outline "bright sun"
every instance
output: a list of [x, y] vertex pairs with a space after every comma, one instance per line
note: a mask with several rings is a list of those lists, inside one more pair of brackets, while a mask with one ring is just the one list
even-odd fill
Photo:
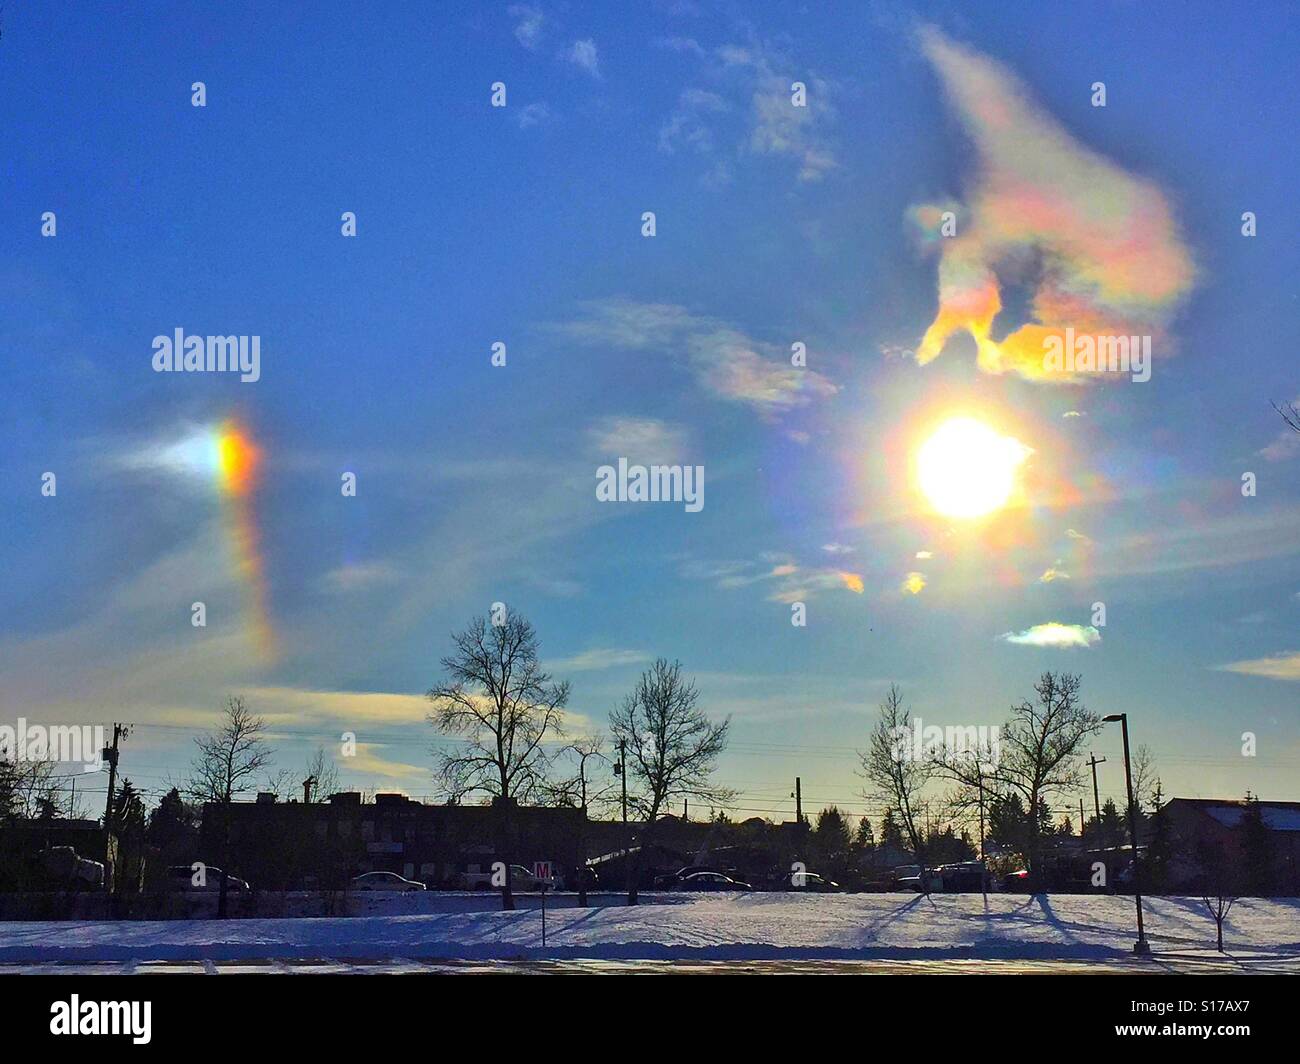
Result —
[[1015, 488], [1017, 469], [1031, 451], [1014, 438], [1002, 436], [982, 421], [966, 417], [956, 417], [943, 422], [920, 447], [916, 457], [916, 470], [920, 489], [935, 510], [946, 517], [970, 519], [984, 516], [1004, 506]]

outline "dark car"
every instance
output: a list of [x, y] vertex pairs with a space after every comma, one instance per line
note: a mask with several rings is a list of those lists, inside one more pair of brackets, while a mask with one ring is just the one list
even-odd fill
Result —
[[1029, 889], [1029, 879], [1030, 875], [1027, 870], [1019, 870], [1003, 875], [999, 883], [1000, 890], [1004, 892], [1027, 893]]
[[934, 873], [940, 877], [943, 893], [972, 893], [981, 892], [987, 889], [988, 878], [984, 868], [978, 861], [972, 861], [939, 866]]
[[785, 880], [785, 890], [790, 891], [800, 891], [822, 893], [842, 892], [843, 888], [836, 882], [814, 872], [804, 872], [802, 873], [791, 873]]
[[[222, 870], [215, 866], [207, 865], [198, 870], [189, 865], [169, 866], [167, 874], [167, 890], [182, 892], [197, 892], [220, 891]], [[252, 889], [245, 880], [227, 872], [226, 880], [228, 893], [248, 892]]]
[[683, 890], [720, 892], [727, 891], [750, 891], [754, 889], [750, 884], [738, 881], [720, 873], [708, 871], [706, 872], [696, 872], [686, 876], [681, 880], [679, 888]]
[[580, 884], [590, 890], [600, 888], [600, 878], [595, 868], [588, 865], [574, 870], [572, 877], [572, 885], [569, 889], [578, 889]]

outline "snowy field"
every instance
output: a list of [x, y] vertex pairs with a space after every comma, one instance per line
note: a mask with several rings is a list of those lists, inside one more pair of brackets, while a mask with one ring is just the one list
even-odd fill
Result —
[[[458, 912], [337, 918], [206, 921], [81, 921], [0, 923], [0, 964], [193, 962], [436, 959], [480, 961], [951, 961], [1130, 961], [1134, 931], [1134, 901], [1122, 896], [937, 895], [930, 898], [892, 894], [831, 895], [751, 894], [694, 898], [674, 904], [617, 905], [547, 912], [547, 945], [543, 945], [540, 910]], [[1225, 946], [1235, 965], [1300, 972], [1300, 899], [1244, 899], [1236, 904], [1225, 927]], [[1214, 924], [1197, 898], [1159, 898], [1146, 901], [1147, 933], [1158, 959], [1214, 957]]]

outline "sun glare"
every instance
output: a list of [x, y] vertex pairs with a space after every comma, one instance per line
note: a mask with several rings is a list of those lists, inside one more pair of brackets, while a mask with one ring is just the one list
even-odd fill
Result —
[[984, 422], [968, 417], [956, 417], [943, 422], [922, 444], [916, 456], [916, 471], [919, 488], [935, 511], [946, 517], [968, 519], [983, 517], [1005, 506], [1015, 489], [1018, 468], [1031, 451], [1017, 440], [1001, 435]]

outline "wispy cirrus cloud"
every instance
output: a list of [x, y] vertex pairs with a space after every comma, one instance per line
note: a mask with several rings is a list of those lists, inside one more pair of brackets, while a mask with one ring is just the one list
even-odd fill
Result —
[[400, 570], [391, 564], [380, 562], [346, 564], [327, 571], [321, 578], [322, 587], [331, 593], [342, 594], [353, 592], [362, 592], [393, 585], [401, 578]]
[[529, 50], [536, 50], [542, 41], [546, 17], [540, 8], [529, 5], [516, 4], [507, 8], [507, 14], [513, 22], [513, 33], [520, 45]]
[[544, 100], [529, 103], [515, 111], [515, 120], [520, 129], [527, 129], [539, 126], [549, 121], [553, 115], [549, 106]]
[[583, 317], [550, 326], [569, 338], [587, 344], [612, 345], [632, 350], [661, 349], [682, 356], [699, 385], [719, 399], [746, 404], [764, 416], [775, 416], [835, 394], [839, 388], [816, 370], [791, 365], [785, 348], [753, 339], [732, 325], [711, 317], [695, 314], [675, 304], [652, 304], [619, 298], [582, 303]]
[[603, 461], [615, 456], [625, 456], [640, 463], [675, 464], [681, 462], [688, 446], [689, 433], [683, 426], [653, 418], [625, 416], [606, 416], [597, 420], [586, 430], [590, 453]]
[[594, 40], [588, 38], [575, 41], [561, 53], [561, 58], [597, 79], [601, 78], [598, 49]]
[[[659, 150], [672, 154], [682, 148], [704, 156], [713, 153], [718, 143], [725, 140], [730, 158], [768, 156], [788, 158], [796, 162], [798, 181], [814, 184], [839, 165], [827, 135], [836, 118], [833, 84], [803, 69], [777, 48], [750, 32], [744, 41], [707, 49], [693, 38], [673, 37], [656, 42], [663, 47], [700, 61], [700, 76], [710, 87], [690, 86], [680, 94], [675, 108], [660, 128]], [[730, 163], [722, 159], [707, 174], [712, 183], [730, 179]], [[805, 90], [801, 102], [795, 103], [793, 83], [802, 82]]]
[[793, 556], [769, 551], [756, 560], [735, 560], [720, 562], [689, 561], [684, 567], [682, 575], [688, 579], [707, 580], [722, 590], [736, 590], [757, 585], [768, 585], [766, 598], [770, 601], [789, 603], [810, 600], [818, 594], [834, 590], [846, 590], [860, 595], [865, 593], [863, 577], [858, 572], [832, 567], [799, 565]]
[[1049, 622], [1033, 626], [1020, 632], [1007, 632], [998, 638], [1011, 644], [1041, 647], [1068, 648], [1089, 648], [1101, 642], [1100, 632], [1094, 627], [1054, 622]]
[[597, 671], [614, 668], [638, 665], [652, 660], [649, 654], [641, 650], [612, 648], [591, 648], [570, 657], [547, 662], [547, 669], [554, 673]]
[[1300, 682], [1300, 649], [1262, 658], [1236, 662], [1215, 667], [1220, 671], [1227, 671], [1245, 675], [1259, 676], [1271, 679], [1294, 682]]
[[[993, 373], [1013, 371], [1029, 379], [1080, 379], [1044, 367], [1045, 341], [1072, 327], [1077, 335], [1159, 335], [1194, 281], [1195, 269], [1165, 195], [1154, 183], [1135, 176], [1080, 143], [1038, 105], [1025, 85], [1000, 64], [955, 42], [931, 26], [919, 31], [920, 49], [934, 67], [975, 148], [976, 175], [965, 204], [939, 203], [914, 207], [908, 215], [925, 244], [939, 253], [939, 309], [916, 354], [921, 365], [939, 356], [950, 335], [966, 330], [977, 343], [980, 369]], [[1031, 289], [1033, 319], [998, 341], [990, 333], [1003, 304], [1002, 286], [1009, 278]], [[942, 236], [939, 227], [945, 210], [957, 215], [956, 235]]]

